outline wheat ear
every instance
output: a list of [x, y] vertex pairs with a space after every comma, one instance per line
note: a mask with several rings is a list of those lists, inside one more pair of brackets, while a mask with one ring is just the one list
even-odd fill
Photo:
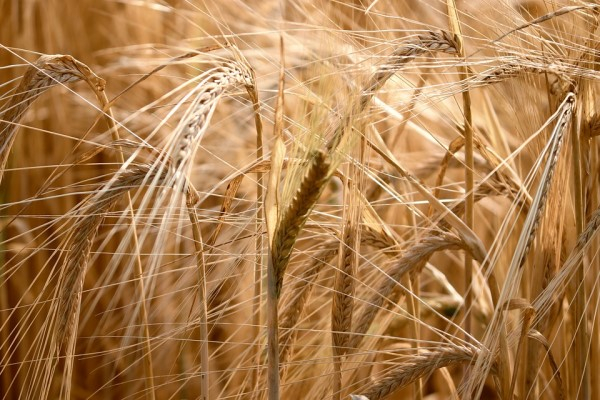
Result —
[[340, 400], [342, 391], [342, 358], [349, 352], [350, 333], [352, 329], [352, 320], [354, 309], [355, 274], [358, 264], [358, 252], [360, 244], [360, 231], [357, 227], [360, 220], [360, 214], [357, 202], [358, 196], [354, 193], [358, 189], [346, 179], [345, 186], [345, 202], [342, 232], [342, 239], [339, 244], [338, 265], [334, 277], [333, 296], [331, 308], [331, 322], [332, 350], [334, 370], [333, 383], [333, 399]]
[[454, 235], [449, 233], [435, 234], [432, 233], [422, 239], [414, 245], [409, 248], [398, 260], [392, 268], [387, 274], [383, 281], [366, 302], [354, 325], [354, 335], [350, 347], [355, 348], [359, 347], [365, 334], [367, 333], [378, 312], [382, 307], [385, 300], [392, 292], [394, 288], [407, 273], [423, 266], [434, 253], [439, 251], [451, 249], [462, 249], [466, 247], [461, 239]]
[[585, 251], [589, 246], [592, 239], [600, 228], [600, 208], [598, 208], [592, 214], [582, 233], [578, 236], [576, 244], [560, 270], [538, 296], [532, 304], [536, 312], [532, 326], [540, 325], [555, 302], [556, 298], [562, 296], [563, 291], [566, 289], [567, 283], [571, 281], [581, 261]]
[[173, 140], [174, 146], [171, 155], [176, 172], [186, 174], [196, 150], [205, 133], [208, 128], [210, 120], [216, 108], [218, 102], [226, 90], [237, 85], [254, 86], [252, 75], [247, 68], [236, 62], [227, 62], [222, 65], [215, 67], [201, 75], [200, 81], [190, 95], [193, 99], [192, 103], [173, 134]]
[[563, 7], [547, 14], [543, 15], [517, 27], [501, 35], [495, 39], [492, 43], [496, 43], [500, 41], [506, 37], [514, 33], [532, 26], [541, 24], [541, 23], [560, 16], [573, 12], [581, 10], [597, 10], [600, 6], [600, 5], [591, 3], [580, 6], [569, 6]]
[[0, 113], [0, 182], [1, 182], [11, 148], [14, 142], [19, 122], [26, 110], [36, 98], [46, 90], [56, 85], [69, 83], [83, 80], [98, 90], [103, 90], [106, 82], [94, 74], [89, 67], [68, 55], [43, 55], [28, 67], [13, 95], [5, 107]]
[[276, 293], [278, 299], [280, 297], [285, 271], [292, 253], [293, 247], [302, 228], [308, 218], [309, 214], [319, 197], [329, 177], [330, 163], [327, 156], [321, 150], [314, 153], [308, 169], [303, 178], [300, 185], [290, 203], [283, 211], [278, 220], [278, 224], [274, 234], [272, 249], [272, 261], [275, 273]]
[[556, 77], [556, 81], [552, 86], [552, 91], [557, 92], [560, 86], [567, 87], [571, 85], [572, 81], [567, 75], [573, 73], [573, 66], [567, 65], [562, 65], [555, 62], [549, 62], [543, 65], [538, 62], [526, 58], [518, 60], [518, 62], [510, 62], [506, 64], [494, 67], [473, 76], [467, 81], [467, 85], [472, 88], [494, 84], [525, 74], [548, 74]]
[[[359, 114], [365, 111], [371, 100], [378, 90], [382, 88], [387, 81], [403, 66], [421, 55], [431, 52], [438, 52], [452, 54], [457, 53], [457, 45], [452, 35], [444, 31], [428, 31], [401, 43], [399, 47], [389, 56], [384, 64], [379, 65], [376, 71], [370, 78], [367, 84], [363, 87], [357, 100], [357, 104], [349, 108]], [[334, 151], [342, 141], [344, 134], [356, 115], [352, 114], [344, 119], [335, 129], [332, 138], [327, 144], [327, 151], [330, 153]]]
[[370, 400], [377, 400], [382, 399], [399, 389], [419, 379], [429, 377], [435, 370], [459, 364], [470, 363], [474, 358], [478, 352], [470, 348], [460, 346], [458, 347], [444, 348], [428, 353], [424, 353], [416, 355], [411, 355], [410, 360], [395, 367], [386, 373], [363, 392], [360, 394]]
[[73, 300], [80, 296], [90, 251], [98, 228], [107, 212], [121, 197], [124, 193], [140, 185], [144, 182], [152, 178], [149, 174], [149, 169], [144, 166], [138, 166], [118, 174], [116, 178], [105, 186], [97, 189], [93, 195], [85, 201], [85, 205], [79, 211], [80, 216], [77, 220], [72, 229], [75, 234], [71, 243], [60, 285], [60, 291], [58, 310], [58, 321], [56, 336], [59, 343], [67, 340], [73, 335], [76, 321], [75, 314], [77, 302]]
[[344, 239], [342, 243], [343, 249], [339, 256], [339, 267], [336, 271], [334, 279], [334, 290], [331, 315], [332, 321], [332, 340], [334, 351], [334, 356], [342, 356], [348, 352], [349, 337], [348, 332], [351, 332], [351, 324], [353, 312], [353, 303], [355, 271], [357, 262], [356, 259], [356, 231], [354, 226], [345, 226]]

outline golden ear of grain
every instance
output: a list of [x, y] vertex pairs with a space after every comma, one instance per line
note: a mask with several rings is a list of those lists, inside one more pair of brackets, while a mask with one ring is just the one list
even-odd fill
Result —
[[388, 62], [380, 67], [378, 72], [372, 78], [369, 88], [380, 88], [385, 82], [389, 78], [388, 74], [392, 74], [401, 66], [419, 56], [428, 52], [438, 52], [450, 54], [456, 54], [458, 51], [458, 46], [453, 35], [446, 31], [428, 31], [404, 42], [391, 55]]
[[503, 34], [494, 40], [493, 43], [499, 42], [506, 37], [514, 33], [532, 26], [537, 25], [554, 18], [573, 12], [586, 9], [593, 10], [597, 10], [600, 6], [600, 5], [590, 3], [580, 6], [566, 6], [544, 15], [543, 15], [517, 27]]
[[532, 305], [536, 312], [536, 316], [532, 325], [535, 326], [541, 322], [550, 310], [557, 296], [560, 297], [573, 277], [576, 268], [579, 264], [583, 256], [585, 251], [590, 244], [592, 239], [597, 233], [600, 228], [600, 207], [591, 216], [583, 231], [578, 237], [575, 247], [565, 261], [561, 269], [532, 303]]
[[252, 75], [242, 66], [235, 62], [228, 62], [204, 73], [203, 77], [194, 90], [194, 99], [187, 112], [174, 131], [172, 160], [176, 173], [187, 174], [190, 165], [198, 145], [207, 129], [212, 116], [219, 100], [226, 90], [237, 85], [254, 86]]
[[1, 182], [10, 150], [14, 141], [19, 122], [26, 110], [37, 97], [46, 90], [56, 85], [74, 82], [81, 80], [85, 81], [93, 88], [99, 91], [104, 90], [105, 81], [94, 74], [90, 68], [69, 55], [43, 55], [28, 67], [11, 99], [0, 113], [0, 182]]
[[345, 117], [335, 129], [332, 137], [327, 144], [327, 153], [332, 154], [344, 140], [344, 136], [354, 117], [364, 112], [375, 94], [402, 66], [413, 60], [417, 57], [428, 52], [438, 52], [452, 54], [457, 52], [458, 47], [451, 34], [445, 31], [429, 31], [414, 38], [405, 41], [388, 57], [387, 62], [379, 66], [377, 70], [370, 78], [368, 82], [362, 89], [357, 99], [355, 104], [349, 106], [350, 114]]
[[57, 308], [58, 322], [56, 332], [57, 343], [68, 341], [75, 335], [76, 325], [84, 280], [91, 247], [100, 225], [109, 209], [128, 191], [139, 186], [144, 182], [152, 179], [149, 168], [141, 166], [121, 173], [106, 186], [100, 188], [85, 201], [79, 212], [79, 217], [72, 228], [73, 238], [68, 254], [59, 287], [59, 300]]
[[[349, 346], [352, 328], [352, 321], [355, 305], [355, 279], [359, 261], [358, 256], [360, 249], [360, 229], [358, 228], [361, 217], [360, 202], [357, 194], [358, 188], [347, 178], [345, 184], [345, 189], [342, 236], [339, 246], [338, 266], [334, 275], [333, 296], [331, 308], [331, 328], [333, 361], [334, 365], [333, 386], [333, 399], [340, 399], [343, 391], [342, 386], [342, 364], [343, 358], [350, 350]], [[350, 169], [357, 175], [355, 168], [351, 165]]]
[[362, 244], [371, 246], [375, 248], [380, 249], [389, 257], [398, 256], [401, 252], [400, 244], [398, 242], [394, 237], [386, 233], [385, 230], [373, 229], [369, 227], [364, 227], [361, 233], [361, 242]]
[[[91, 86], [99, 90], [104, 90], [106, 83], [103, 79], [99, 77], [86, 65], [69, 55], [43, 55], [29, 67], [20, 84], [17, 90], [17, 94], [22, 96], [25, 101], [30, 100], [42, 91], [57, 84], [61, 84], [75, 82], [81, 80], [85, 81]], [[33, 95], [28, 92], [34, 91]]]
[[407, 273], [415, 269], [421, 268], [435, 252], [443, 250], [464, 248], [466, 247], [461, 239], [452, 234], [444, 233], [440, 235], [433, 233], [424, 238], [406, 251], [398, 260], [390, 271], [387, 271], [387, 275], [379, 286], [372, 294], [362, 310], [353, 326], [354, 335], [350, 347], [354, 348], [358, 348], [365, 334], [367, 333], [377, 314], [382, 308], [384, 302], [392, 292], [394, 288]]
[[440, 348], [429, 353], [424, 353], [416, 355], [412, 355], [409, 361], [399, 364], [386, 373], [369, 387], [360, 394], [370, 400], [377, 400], [382, 399], [399, 389], [411, 383], [420, 378], [426, 377], [432, 374], [437, 369], [459, 364], [470, 363], [478, 353], [478, 352], [466, 347]]
[[342, 240], [339, 245], [338, 267], [335, 271], [331, 318], [332, 342], [334, 357], [339, 357], [348, 353], [354, 308], [355, 275], [358, 264], [357, 256], [360, 249], [360, 231], [358, 227], [361, 216], [358, 204], [357, 188], [352, 184], [347, 182], [346, 188], [344, 216], [345, 221], [342, 230]]
[[518, 257], [515, 261], [521, 269], [537, 232], [541, 215], [545, 207], [549, 189], [550, 189], [564, 138], [564, 134], [568, 125], [571, 121], [575, 98], [574, 93], [568, 93], [563, 102], [559, 110], [560, 114], [551, 139], [552, 143], [545, 168], [543, 173], [542, 180], [526, 222], [525, 227], [522, 232], [522, 237], [519, 241], [519, 246], [514, 255]]
[[572, 79], [568, 77], [572, 71], [573, 66], [560, 64], [554, 60], [537, 60], [525, 58], [515, 62], [510, 62], [506, 64], [491, 68], [478, 74], [474, 75], [467, 80], [467, 86], [474, 88], [491, 84], [502, 82], [508, 79], [516, 77], [523, 74], [547, 74], [555, 77], [556, 81], [552, 87], [552, 94], [558, 94], [558, 87], [568, 87], [572, 85]]
[[272, 242], [272, 257], [276, 281], [276, 295], [279, 298], [285, 272], [296, 240], [311, 211], [318, 199], [324, 187], [330, 176], [330, 163], [325, 153], [317, 150], [314, 154], [308, 169], [290, 203], [283, 211], [278, 219]]

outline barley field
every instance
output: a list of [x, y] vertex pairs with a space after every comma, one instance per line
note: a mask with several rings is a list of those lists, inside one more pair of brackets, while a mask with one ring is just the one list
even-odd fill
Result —
[[0, 0], [0, 398], [5, 399], [120, 399], [171, 400], [264, 399], [421, 399], [600, 399], [600, 268], [598, 231], [600, 227], [600, 105], [596, 103], [600, 79], [600, 2], [573, 0]]

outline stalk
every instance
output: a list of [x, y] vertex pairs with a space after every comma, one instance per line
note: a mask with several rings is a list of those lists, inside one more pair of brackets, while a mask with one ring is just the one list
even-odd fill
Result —
[[[474, 151], [471, 103], [470, 91], [466, 89], [462, 92], [464, 121], [465, 147], [465, 189], [466, 193], [465, 204], [465, 224], [469, 229], [473, 230], [474, 214]], [[468, 81], [470, 74], [466, 61], [463, 40], [456, 5], [454, 0], [447, 0], [447, 4], [449, 20], [451, 31], [454, 35], [454, 39], [457, 44], [457, 58], [464, 62], [464, 65], [459, 67], [459, 74], [460, 80], [464, 82]], [[469, 253], [465, 253], [464, 266], [465, 304], [464, 329], [467, 334], [464, 339], [470, 342], [471, 324], [471, 319], [470, 312], [473, 302], [471, 289], [473, 272], [473, 258]]]
[[209, 362], [207, 318], [206, 285], [206, 265], [204, 255], [203, 241], [198, 218], [195, 208], [193, 206], [194, 202], [188, 202], [188, 212], [190, 220], [192, 224], [192, 229], [196, 254], [198, 281], [198, 293], [200, 305], [200, 319], [199, 323], [200, 335], [200, 345], [201, 369], [200, 373], [201, 391], [200, 400], [209, 400]]
[[[577, 369], [575, 376], [581, 377], [578, 383], [581, 388], [577, 395], [584, 399], [589, 399], [591, 383], [587, 364], [588, 356], [588, 340], [586, 310], [587, 298], [585, 284], [584, 264], [581, 260], [577, 266], [574, 284], [575, 288], [574, 310], [575, 314], [574, 323], [576, 329], [575, 338], [575, 353]], [[576, 231], [577, 235], [582, 234], [584, 222], [583, 199], [582, 191], [583, 185], [581, 173], [581, 154], [579, 137], [580, 129], [579, 130], [580, 113], [581, 107], [578, 107], [576, 102], [574, 113], [577, 117], [571, 122], [571, 134], [572, 162], [574, 186], [574, 200]]]

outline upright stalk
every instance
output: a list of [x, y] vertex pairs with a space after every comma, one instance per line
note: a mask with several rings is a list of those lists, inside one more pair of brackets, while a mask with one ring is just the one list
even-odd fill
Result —
[[276, 260], [277, 254], [275, 254], [277, 247], [276, 238], [281, 231], [279, 209], [279, 180], [285, 152], [285, 146], [282, 139], [283, 131], [283, 119], [285, 76], [284, 39], [280, 35], [280, 65], [278, 87], [278, 93], [275, 114], [274, 132], [275, 140], [271, 157], [272, 162], [268, 186], [263, 208], [268, 234], [267, 293], [267, 388], [269, 400], [279, 400], [280, 392], [280, 365], [279, 342], [278, 307], [280, 291], [280, 275], [282, 280], [284, 274], [277, 269], [285, 269], [288, 260], [284, 260], [279, 266]]
[[[263, 206], [264, 194], [263, 184], [264, 184], [263, 172], [257, 172], [256, 191], [256, 201], [257, 213], [255, 223], [255, 230], [256, 234], [255, 245], [256, 256], [254, 266], [254, 289], [252, 305], [253, 310], [252, 327], [254, 338], [260, 338], [261, 314], [262, 280], [263, 256], [263, 223], [265, 216], [265, 211]], [[264, 157], [262, 123], [260, 115], [260, 105], [257, 92], [256, 87], [248, 88], [248, 93], [253, 104], [255, 118], [256, 134], [256, 155], [257, 161], [262, 161]], [[251, 358], [258, 366], [260, 354], [258, 343], [256, 344], [251, 352]], [[253, 390], [257, 388], [259, 372], [258, 368], [252, 370], [251, 385]]]
[[[474, 214], [474, 157], [473, 130], [470, 93], [467, 87], [462, 93], [464, 121], [465, 147], [465, 189], [466, 193], [465, 206], [465, 224], [469, 229], [473, 230]], [[457, 44], [457, 57], [465, 64], [459, 67], [459, 76], [461, 81], [466, 82], [470, 75], [468, 67], [466, 64], [466, 59], [458, 14], [454, 0], [447, 0], [447, 4], [450, 29], [454, 35], [454, 39]], [[470, 312], [472, 305], [472, 294], [471, 290], [473, 271], [473, 258], [469, 253], [465, 253], [464, 267], [465, 269], [465, 304], [464, 329], [467, 334], [464, 339], [469, 341], [469, 335], [471, 332], [471, 319]]]
[[267, 274], [267, 324], [268, 328], [267, 335], [268, 372], [267, 370], [268, 390], [268, 400], [280, 400], [279, 394], [280, 392], [279, 361], [278, 321], [278, 310], [277, 281], [276, 274], [272, 257], [269, 256]]
[[198, 295], [200, 303], [200, 319], [199, 323], [200, 335], [200, 345], [201, 369], [200, 373], [201, 389], [201, 393], [200, 400], [209, 400], [209, 362], [207, 318], [206, 287], [206, 271], [204, 255], [203, 241], [198, 218], [195, 208], [193, 207], [194, 201], [188, 201], [188, 213], [192, 225], [192, 229], [196, 254], [198, 281]]
[[[576, 268], [575, 285], [575, 312], [574, 325], [576, 329], [575, 338], [575, 353], [577, 369], [575, 376], [581, 377], [577, 387], [581, 388], [577, 394], [578, 398], [589, 399], [591, 383], [587, 364], [588, 356], [588, 338], [587, 329], [586, 306], [587, 298], [584, 277], [584, 264], [580, 260], [580, 265]], [[571, 138], [573, 178], [574, 182], [574, 199], [576, 230], [577, 235], [582, 234], [584, 222], [583, 197], [582, 191], [583, 185], [581, 173], [581, 154], [579, 138], [580, 129], [579, 128], [581, 107], [577, 107], [576, 111], [574, 111], [575, 118], [571, 121]]]

